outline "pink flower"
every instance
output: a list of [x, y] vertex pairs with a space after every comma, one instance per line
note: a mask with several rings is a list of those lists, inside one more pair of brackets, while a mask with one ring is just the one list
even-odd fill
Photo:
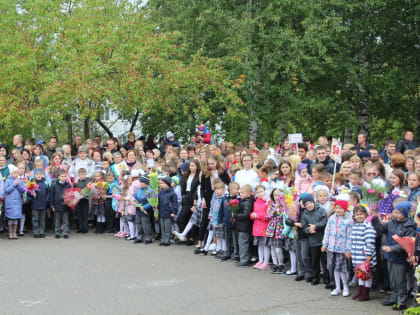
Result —
[[376, 192], [376, 190], [371, 188], [372, 189], [368, 189], [367, 192], [370, 194], [375, 194]]
[[384, 196], [384, 194], [382, 192], [377, 195], [381, 198], [385, 197]]

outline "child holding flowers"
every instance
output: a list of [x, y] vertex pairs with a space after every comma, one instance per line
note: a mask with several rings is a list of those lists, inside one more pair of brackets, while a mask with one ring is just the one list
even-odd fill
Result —
[[88, 233], [88, 222], [89, 204], [89, 200], [92, 195], [92, 185], [87, 177], [87, 172], [85, 168], [78, 168], [78, 176], [75, 180], [75, 187], [81, 189], [82, 193], [82, 197], [76, 207], [76, 213], [78, 221], [78, 228], [77, 233]]
[[49, 189], [47, 185], [43, 176], [43, 171], [39, 168], [34, 170], [35, 177], [36, 191], [31, 196], [32, 221], [33, 233], [34, 238], [44, 238], [45, 236], [46, 207], [48, 202], [49, 193]]

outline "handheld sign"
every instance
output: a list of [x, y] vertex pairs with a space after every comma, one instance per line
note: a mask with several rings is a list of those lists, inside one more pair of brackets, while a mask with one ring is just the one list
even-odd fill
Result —
[[298, 134], [290, 134], [288, 135], [289, 143], [294, 144], [296, 144], [296, 153], [298, 153], [298, 143], [303, 143], [303, 138], [301, 133], [296, 133]]
[[333, 140], [331, 148], [331, 154], [334, 158], [335, 162], [334, 163], [334, 168], [332, 184], [332, 188], [334, 191], [334, 187], [336, 171], [337, 163], [341, 163], [341, 159], [342, 145], [340, 141], [340, 139], [338, 139]]

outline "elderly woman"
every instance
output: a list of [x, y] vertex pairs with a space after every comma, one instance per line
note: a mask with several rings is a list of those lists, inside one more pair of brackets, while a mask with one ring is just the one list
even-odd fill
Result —
[[92, 160], [88, 158], [89, 149], [85, 146], [79, 146], [78, 156], [71, 164], [69, 172], [69, 175], [75, 183], [77, 183], [79, 178], [78, 174], [80, 168], [84, 168], [86, 171], [88, 179], [89, 178], [93, 178], [95, 170], [95, 168], [94, 164]]

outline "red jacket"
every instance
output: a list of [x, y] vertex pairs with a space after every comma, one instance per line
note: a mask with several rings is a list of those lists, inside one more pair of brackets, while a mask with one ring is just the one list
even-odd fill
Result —
[[[266, 232], [269, 220], [267, 214], [268, 207], [269, 203], [263, 199], [257, 198], [256, 199], [253, 206], [253, 211], [250, 216], [252, 221], [254, 221], [253, 226], [253, 236], [262, 237], [266, 237]], [[254, 213], [258, 216], [255, 220], [253, 217]]]

